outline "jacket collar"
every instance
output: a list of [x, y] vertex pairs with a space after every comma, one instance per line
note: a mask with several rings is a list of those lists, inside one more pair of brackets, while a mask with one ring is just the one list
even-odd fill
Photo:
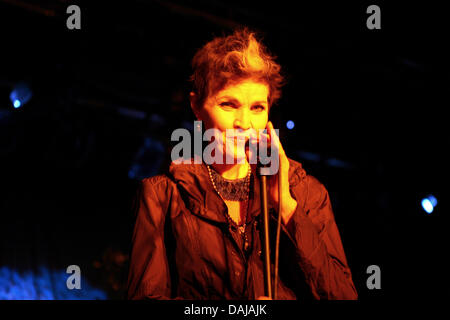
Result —
[[[197, 164], [177, 164], [172, 162], [169, 169], [169, 173], [176, 184], [189, 210], [193, 213], [202, 218], [218, 223], [228, 223], [226, 218], [227, 208], [225, 203], [215, 190], [210, 179], [207, 167], [205, 163]], [[259, 178], [256, 174], [252, 165], [252, 177], [250, 185], [249, 208], [248, 223], [260, 214], [260, 204], [261, 200], [260, 195], [260, 187]], [[300, 163], [289, 159], [290, 164], [289, 173], [289, 179], [291, 188], [300, 182], [306, 174]]]

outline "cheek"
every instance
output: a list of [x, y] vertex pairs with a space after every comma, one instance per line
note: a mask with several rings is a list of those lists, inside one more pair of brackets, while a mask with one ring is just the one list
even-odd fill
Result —
[[266, 111], [265, 113], [254, 117], [252, 122], [254, 130], [255, 129], [265, 129], [268, 122], [268, 114]]
[[211, 111], [212, 110], [203, 109], [202, 116], [203, 123], [204, 129], [208, 129], [218, 127], [218, 123], [220, 119], [216, 113]]
[[228, 112], [225, 112], [219, 109], [214, 110], [214, 112], [210, 112], [209, 115], [209, 126], [217, 128], [221, 130], [231, 129], [233, 128], [234, 118], [232, 114]]
[[233, 118], [229, 115], [223, 114], [225, 115], [219, 115], [215, 114], [212, 118], [211, 116], [211, 124], [210, 122], [211, 127], [217, 128], [223, 131], [224, 131], [227, 129], [232, 129], [233, 127]]

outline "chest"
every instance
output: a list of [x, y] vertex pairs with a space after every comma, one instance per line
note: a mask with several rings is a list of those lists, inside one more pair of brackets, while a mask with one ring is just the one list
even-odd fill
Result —
[[245, 219], [247, 213], [248, 207], [248, 201], [236, 201], [224, 200], [225, 203], [228, 209], [228, 213], [231, 218], [235, 223], [239, 225], [243, 223]]

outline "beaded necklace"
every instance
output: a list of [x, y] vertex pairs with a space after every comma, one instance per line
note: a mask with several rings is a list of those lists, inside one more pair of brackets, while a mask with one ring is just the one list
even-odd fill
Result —
[[223, 200], [238, 201], [244, 201], [246, 210], [244, 217], [243, 223], [239, 225], [234, 221], [228, 213], [227, 213], [226, 217], [230, 225], [237, 227], [240, 233], [244, 238], [244, 250], [248, 250], [248, 241], [247, 236], [245, 232], [248, 209], [248, 203], [250, 187], [251, 168], [250, 164], [247, 176], [244, 178], [233, 180], [229, 180], [224, 178], [214, 170], [211, 170], [210, 166], [207, 165], [209, 176], [214, 189], [217, 193]]

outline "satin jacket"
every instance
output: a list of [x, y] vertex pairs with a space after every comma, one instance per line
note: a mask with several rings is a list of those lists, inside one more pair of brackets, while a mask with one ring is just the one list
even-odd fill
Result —
[[[260, 211], [260, 196], [259, 177], [252, 173], [246, 232], [250, 238], [248, 250], [244, 250], [239, 232], [229, 224], [226, 218], [227, 207], [213, 187], [205, 164], [171, 164], [168, 175], [160, 175], [142, 180], [132, 240], [127, 299], [256, 299], [264, 294], [264, 271], [262, 250], [263, 228]], [[319, 181], [305, 172], [300, 163], [290, 159], [289, 178], [291, 195], [297, 200], [297, 209], [286, 226], [282, 223], [280, 239], [278, 290], [277, 299], [357, 299], [357, 294], [347, 262], [327, 191]], [[270, 232], [272, 272], [276, 229], [276, 211], [270, 208]]]

